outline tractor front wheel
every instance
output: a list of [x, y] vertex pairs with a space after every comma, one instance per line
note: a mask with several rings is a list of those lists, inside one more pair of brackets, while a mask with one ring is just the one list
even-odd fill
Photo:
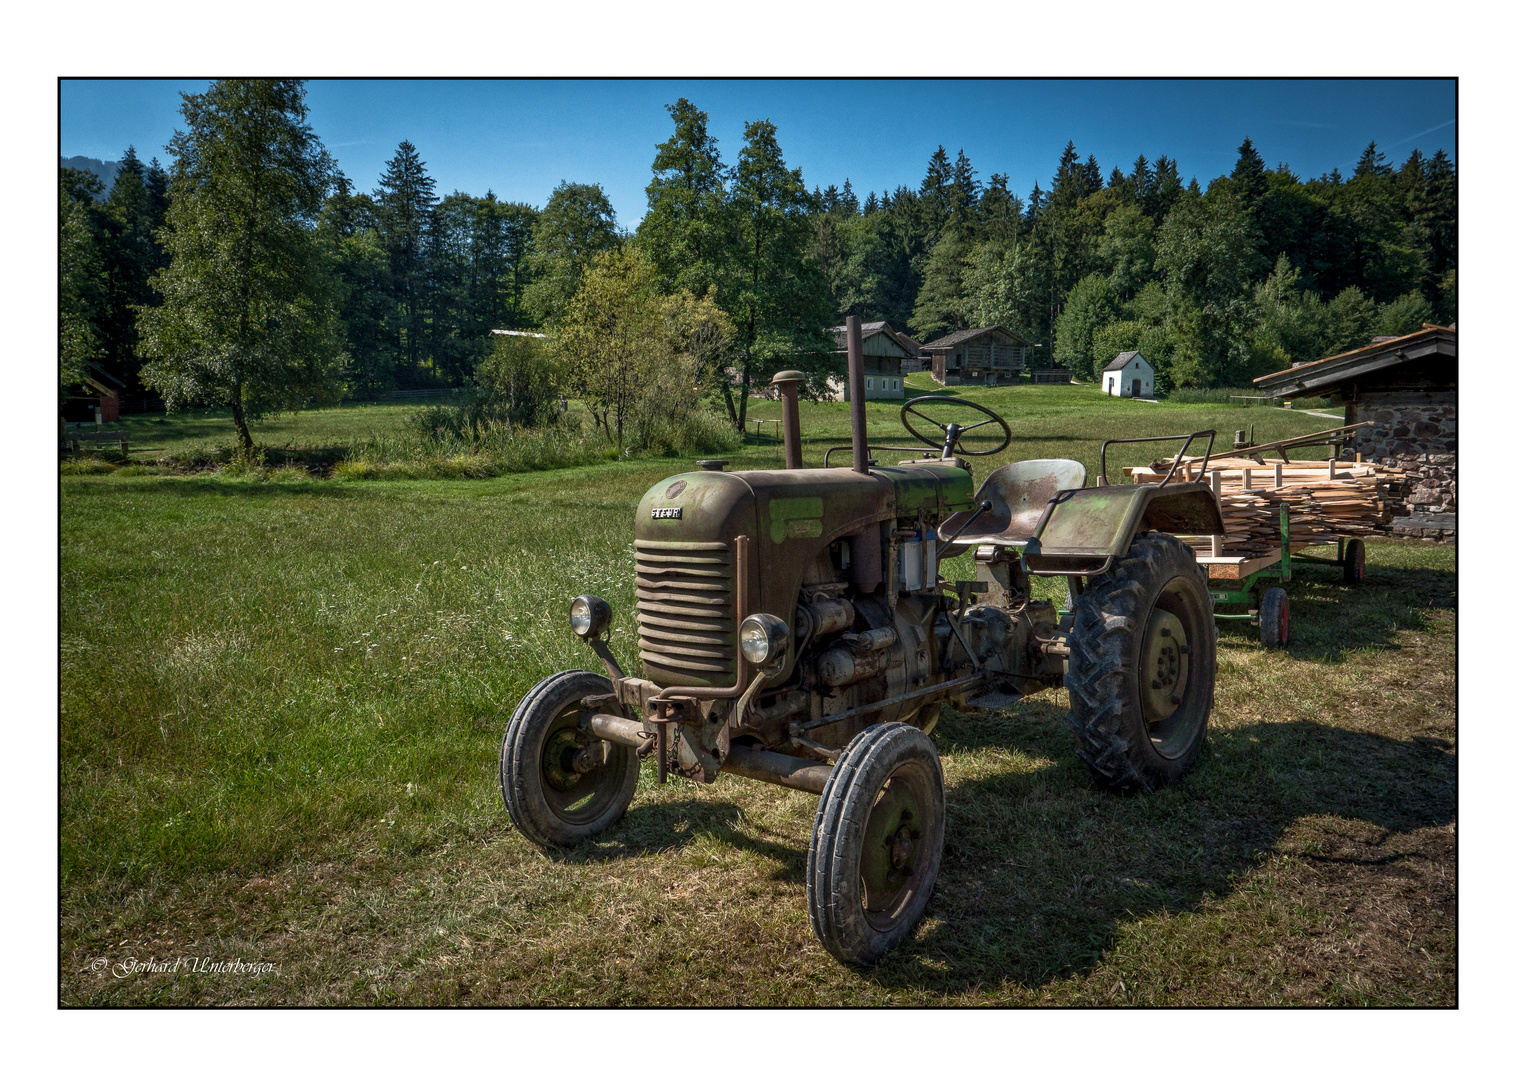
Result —
[[922, 731], [903, 723], [884, 723], [867, 728], [848, 744], [832, 771], [817, 809], [807, 867], [808, 907], [815, 934], [829, 953], [845, 963], [869, 966], [907, 937], [925, 910], [940, 866], [945, 824], [943, 773], [934, 745]]
[[529, 691], [514, 711], [504, 734], [500, 762], [500, 780], [504, 803], [516, 828], [538, 846], [569, 846], [598, 833], [619, 819], [630, 804], [639, 777], [639, 762], [633, 750], [580, 731], [577, 723], [583, 697], [611, 692], [611, 684], [604, 676], [586, 671], [564, 671], [544, 679]]
[[1106, 573], [1095, 577], [1076, 600], [1066, 684], [1070, 701], [1069, 720], [1077, 735], [1077, 753], [1102, 784], [1123, 791], [1152, 790], [1183, 778], [1200, 755], [1213, 702], [1216, 671], [1216, 632], [1207, 580], [1190, 547], [1166, 533], [1142, 533]]

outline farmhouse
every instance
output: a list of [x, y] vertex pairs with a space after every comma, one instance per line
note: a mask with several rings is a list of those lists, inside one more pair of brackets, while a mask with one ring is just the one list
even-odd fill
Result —
[[1456, 328], [1426, 324], [1419, 330], [1403, 336], [1381, 339], [1361, 348], [1258, 378], [1254, 382], [1272, 397], [1290, 399], [1305, 396], [1326, 396], [1345, 405], [1346, 425], [1369, 421], [1373, 426], [1359, 430], [1348, 447], [1364, 458], [1403, 470], [1410, 482], [1402, 506], [1395, 509], [1393, 533], [1440, 538], [1455, 533], [1457, 420], [1456, 415]]
[[976, 384], [996, 385], [1017, 381], [1025, 366], [1029, 346], [1027, 342], [1001, 325], [955, 332], [923, 345], [922, 349], [931, 356], [933, 378], [943, 385]]
[[[904, 397], [904, 362], [915, 359], [918, 351], [904, 345], [899, 336], [885, 321], [861, 323], [862, 346], [865, 378], [865, 395], [867, 399]], [[838, 354], [847, 354], [846, 327], [838, 326], [832, 328]], [[844, 379], [842, 400], [848, 400], [848, 384]]]
[[1154, 397], [1154, 369], [1138, 350], [1122, 352], [1103, 369], [1103, 391], [1112, 396], [1142, 398]]

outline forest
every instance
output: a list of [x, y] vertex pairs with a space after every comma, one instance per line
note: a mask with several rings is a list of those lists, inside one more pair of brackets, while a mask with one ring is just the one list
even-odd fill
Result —
[[[457, 191], [441, 196], [416, 144], [401, 142], [373, 191], [358, 191], [309, 126], [299, 80], [225, 80], [186, 98], [167, 168], [127, 147], [109, 191], [88, 171], [60, 169], [60, 379], [73, 384], [89, 360], [124, 381], [128, 393], [266, 411], [337, 398], [374, 398], [394, 390], [466, 387], [540, 361], [550, 369], [538, 390], [590, 395], [611, 424], [619, 368], [651, 370], [677, 360], [714, 407], [741, 426], [748, 388], [780, 367], [799, 367], [820, 380], [838, 366], [829, 329], [849, 315], [886, 320], [924, 343], [954, 330], [1001, 323], [1082, 379], [1092, 379], [1119, 350], [1140, 348], [1157, 369], [1157, 389], [1246, 385], [1252, 377], [1456, 316], [1456, 175], [1444, 150], [1391, 163], [1372, 142], [1351, 171], [1303, 179], [1285, 162], [1270, 166], [1244, 136], [1232, 171], [1202, 185], [1165, 154], [1108, 170], [1068, 142], [1047, 184], [1017, 195], [1004, 172], [982, 178], [965, 153], [933, 152], [920, 184], [859, 196], [849, 180], [809, 187], [785, 159], [774, 123], [754, 120], [730, 163], [708, 130], [708, 115], [684, 97], [670, 106], [671, 136], [654, 148], [645, 214], [635, 231], [621, 229], [603, 188], [592, 180], [560, 183], [539, 206]], [[545, 332], [547, 346], [524, 358], [498, 357], [501, 329]]]

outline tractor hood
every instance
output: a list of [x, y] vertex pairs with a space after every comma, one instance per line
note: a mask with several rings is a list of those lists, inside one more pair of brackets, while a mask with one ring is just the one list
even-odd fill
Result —
[[[847, 468], [683, 473], [659, 481], [646, 492], [637, 509], [635, 541], [642, 655], [648, 678], [656, 682], [719, 685], [732, 676], [735, 633], [733, 542], [738, 535], [750, 536], [748, 579], [749, 613], [766, 612], [791, 622], [803, 575], [830, 543], [883, 522], [924, 512], [936, 518], [971, 505], [972, 480], [969, 472], [953, 463], [927, 461], [896, 467], [875, 468], [866, 476]], [[652, 648], [647, 644], [657, 636], [667, 640], [668, 647]], [[703, 630], [680, 633], [683, 620]], [[711, 593], [711, 602], [701, 606], [695, 598]], [[658, 603], [660, 623], [650, 621]]]

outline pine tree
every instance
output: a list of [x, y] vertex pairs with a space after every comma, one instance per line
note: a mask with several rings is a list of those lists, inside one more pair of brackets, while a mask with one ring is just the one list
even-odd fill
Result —
[[962, 147], [958, 153], [950, 185], [947, 194], [949, 217], [963, 235], [972, 235], [977, 224], [974, 212], [980, 196], [981, 186], [975, 178], [976, 172]]
[[840, 207], [851, 216], [860, 214], [860, 206], [859, 201], [852, 188], [850, 180], [846, 177], [840, 197]]
[[327, 267], [313, 228], [332, 179], [333, 162], [308, 124], [303, 83], [296, 80], [238, 80], [216, 81], [204, 95], [185, 95], [181, 109], [186, 125], [169, 144], [174, 160], [164, 240], [171, 262], [152, 279], [164, 302], [139, 314], [142, 353], [153, 359], [142, 371], [143, 380], [161, 394], [172, 409], [199, 399], [228, 403], [243, 449], [253, 447], [247, 421], [269, 411], [293, 410], [334, 396], [341, 348], [330, 297]]
[[389, 258], [388, 292], [393, 310], [388, 320], [397, 368], [404, 370], [409, 378], [416, 378], [421, 369], [426, 307], [426, 232], [435, 200], [435, 182], [428, 174], [414, 144], [404, 139], [388, 163], [373, 197], [378, 211], [379, 236]]
[[802, 182], [801, 170], [787, 168], [772, 121], [762, 119], [745, 125], [745, 144], [739, 155], [731, 193], [736, 229], [733, 260], [738, 269], [735, 292], [723, 305], [735, 324], [742, 368], [737, 404], [725, 380], [722, 388], [731, 421], [743, 431], [751, 385], [783, 366], [821, 372], [831, 366], [832, 340], [828, 332], [831, 317], [826, 286], [806, 253], [812, 230], [808, 216], [813, 204]]
[[1373, 140], [1363, 152], [1355, 168], [1352, 179], [1358, 179], [1369, 176], [1388, 177], [1392, 176], [1392, 170], [1383, 153], [1377, 150], [1376, 144]]
[[925, 176], [918, 193], [925, 231], [930, 240], [936, 239], [950, 216], [950, 188], [955, 178], [944, 147], [941, 143], [930, 158]]
[[1251, 139], [1247, 136], [1238, 149], [1238, 158], [1230, 177], [1233, 182], [1234, 190], [1244, 199], [1246, 207], [1253, 210], [1267, 191], [1266, 169], [1262, 157], [1254, 147]]

